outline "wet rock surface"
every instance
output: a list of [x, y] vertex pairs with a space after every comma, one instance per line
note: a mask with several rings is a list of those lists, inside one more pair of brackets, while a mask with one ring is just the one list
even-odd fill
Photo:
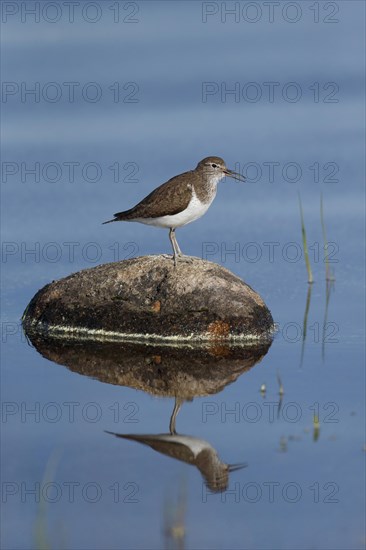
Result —
[[259, 295], [238, 277], [220, 265], [193, 257], [180, 259], [175, 269], [171, 256], [160, 255], [141, 257], [103, 265], [81, 271], [47, 285], [34, 296], [23, 315], [23, 325], [27, 333], [50, 334], [68, 338], [113, 340], [185, 342], [189, 341], [244, 340], [267, 338], [273, 329], [273, 320], [270, 312]]

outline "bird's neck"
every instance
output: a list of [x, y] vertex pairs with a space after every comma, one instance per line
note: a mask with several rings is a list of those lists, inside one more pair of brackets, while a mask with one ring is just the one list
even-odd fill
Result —
[[224, 176], [216, 174], [210, 174], [200, 173], [196, 179], [194, 186], [196, 194], [200, 201], [205, 203], [210, 202], [215, 198], [217, 189], [217, 184]]

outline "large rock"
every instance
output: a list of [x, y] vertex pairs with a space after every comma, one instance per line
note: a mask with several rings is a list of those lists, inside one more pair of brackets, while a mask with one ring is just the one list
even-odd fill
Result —
[[228, 340], [240, 343], [261, 338], [268, 338], [273, 328], [273, 320], [270, 312], [259, 295], [239, 278], [221, 266], [198, 258], [180, 259], [175, 269], [171, 256], [141, 256], [134, 259], [102, 265], [76, 273], [47, 285], [34, 296], [23, 315], [23, 323], [27, 332], [49, 334], [75, 338], [141, 341], [139, 340], [165, 341], [169, 343]]

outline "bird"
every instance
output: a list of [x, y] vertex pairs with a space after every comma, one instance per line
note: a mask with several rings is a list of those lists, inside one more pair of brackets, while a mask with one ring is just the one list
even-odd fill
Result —
[[194, 466], [199, 470], [208, 488], [213, 492], [223, 492], [228, 488], [229, 480], [229, 474], [234, 471], [247, 467], [248, 463], [232, 464], [228, 464], [222, 461], [215, 450], [210, 443], [202, 439], [188, 435], [181, 435], [168, 433], [156, 434], [125, 434], [108, 431], [106, 433], [123, 439], [135, 441], [143, 444], [162, 454]]
[[118, 221], [136, 222], [169, 229], [169, 238], [172, 246], [174, 265], [177, 266], [177, 258], [184, 256], [178, 244], [175, 234], [176, 229], [194, 221], [204, 215], [212, 203], [216, 195], [218, 182], [226, 176], [244, 182], [246, 177], [227, 168], [225, 161], [219, 156], [209, 156], [198, 162], [196, 168], [173, 177], [155, 189], [136, 205], [128, 210], [114, 214], [114, 218], [102, 223], [106, 224]]

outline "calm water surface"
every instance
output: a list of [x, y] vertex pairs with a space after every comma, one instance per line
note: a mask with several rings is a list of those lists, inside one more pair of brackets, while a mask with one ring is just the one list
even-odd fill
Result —
[[[52, 548], [83, 549], [119, 548], [364, 549], [364, 294], [363, 45], [363, 2], [331, 2], [339, 10], [333, 15], [326, 3], [302, 2], [300, 20], [291, 24], [280, 10], [271, 24], [261, 2], [262, 16], [256, 23], [221, 15], [221, 3], [211, 3], [216, 14], [204, 16], [201, 2], [120, 2], [120, 21], [114, 24], [112, 2], [98, 2], [102, 17], [92, 24], [76, 10], [73, 24], [64, 11], [54, 24], [41, 14], [39, 23], [15, 13], [3, 24], [2, 77], [9, 84], [7, 101], [2, 103], [4, 136], [2, 185], [3, 291], [2, 314], [2, 549]], [[124, 346], [28, 344], [18, 323], [29, 300], [44, 284], [86, 267], [135, 256], [169, 251], [168, 232], [135, 224], [100, 225], [116, 211], [128, 208], [169, 177], [191, 168], [206, 155], [221, 155], [230, 167], [247, 174], [248, 184], [223, 180], [215, 202], [203, 219], [177, 232], [182, 251], [220, 263], [244, 279], [263, 296], [278, 326], [269, 349], [245, 350], [233, 358], [194, 352], [145, 348], [135, 351]], [[297, 192], [301, 193], [315, 283], [308, 287], [302, 247]], [[322, 194], [334, 283], [326, 285], [320, 206]], [[181, 405], [175, 421], [181, 447], [158, 436], [167, 433], [175, 403]], [[202, 464], [189, 464], [189, 445], [207, 449], [207, 460]], [[40, 85], [39, 100], [21, 90], [22, 82], [28, 89]], [[141, 440], [118, 438], [108, 432], [145, 437]], [[240, 98], [220, 93], [234, 89], [239, 82]], [[201, 97], [204, 82], [211, 83], [212, 94]], [[268, 82], [275, 82], [273, 102], [268, 96]], [[246, 465], [227, 474], [223, 465]], [[74, 101], [65, 93], [74, 81]], [[256, 101], [250, 100], [255, 91], [263, 95]], [[59, 100], [48, 100], [61, 89]], [[93, 102], [93, 91], [103, 95]], [[324, 22], [327, 15], [339, 22]]]

